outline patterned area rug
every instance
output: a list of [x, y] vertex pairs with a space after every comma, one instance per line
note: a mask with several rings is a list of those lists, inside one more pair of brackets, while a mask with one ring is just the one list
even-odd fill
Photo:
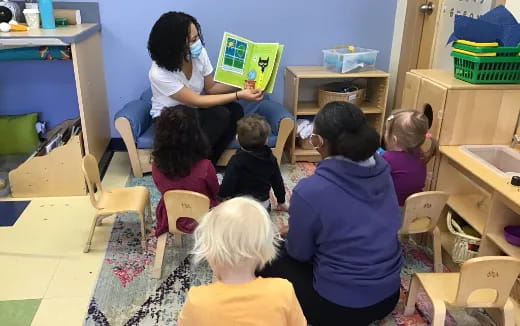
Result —
[[[106, 255], [86, 317], [85, 325], [115, 326], [120, 325], [175, 325], [187, 291], [192, 286], [208, 283], [212, 280], [212, 273], [206, 264], [195, 266], [191, 264], [189, 251], [193, 243], [192, 236], [183, 236], [183, 248], [174, 248], [169, 238], [163, 264], [162, 280], [151, 280], [151, 273], [157, 240], [154, 236], [154, 223], [148, 222], [148, 235], [147, 250], [141, 251], [139, 238], [140, 230], [138, 219], [129, 213], [117, 216], [112, 232]], [[402, 315], [403, 305], [413, 272], [430, 272], [432, 268], [431, 253], [428, 248], [419, 247], [413, 242], [405, 242], [403, 246], [405, 265], [402, 272], [401, 300], [395, 311], [384, 320], [374, 324], [380, 326], [411, 326], [428, 325], [431, 318], [431, 304], [424, 293], [420, 294], [415, 315], [406, 317]], [[494, 325], [488, 317], [480, 311], [450, 310], [446, 320], [446, 325]], [[282, 170], [289, 199], [293, 188], [301, 178], [311, 175], [314, 171], [314, 165], [309, 163], [293, 165], [283, 165]], [[134, 178], [129, 181], [129, 186], [142, 185], [150, 189], [154, 212], [161, 195], [155, 188], [150, 175], [142, 178]], [[273, 219], [287, 219], [287, 213], [273, 212]]]

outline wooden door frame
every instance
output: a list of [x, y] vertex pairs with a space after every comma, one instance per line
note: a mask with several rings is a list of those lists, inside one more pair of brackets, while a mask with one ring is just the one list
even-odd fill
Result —
[[393, 98], [388, 102], [391, 107], [386, 111], [390, 111], [396, 108], [400, 108], [402, 100], [402, 93], [404, 89], [404, 81], [406, 73], [410, 70], [417, 67], [419, 56], [420, 46], [422, 34], [422, 27], [424, 20], [423, 15], [417, 15], [417, 11], [419, 6], [427, 1], [425, 0], [398, 0], [399, 3], [396, 12], [396, 19], [394, 31], [398, 28], [402, 28], [402, 34], [398, 34], [394, 33], [393, 48], [392, 47], [391, 63], [394, 67], [391, 67], [393, 84], [392, 87]]

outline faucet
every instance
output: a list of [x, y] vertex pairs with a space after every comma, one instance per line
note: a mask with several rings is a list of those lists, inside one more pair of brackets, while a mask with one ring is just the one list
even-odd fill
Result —
[[516, 133], [513, 137], [511, 145], [511, 148], [513, 148], [518, 145], [520, 145], [520, 135], [516, 135]]

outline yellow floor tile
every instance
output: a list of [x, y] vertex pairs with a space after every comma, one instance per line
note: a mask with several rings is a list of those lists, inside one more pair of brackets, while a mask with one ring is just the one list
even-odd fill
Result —
[[48, 298], [43, 299], [35, 316], [31, 325], [36, 326], [63, 325], [71, 326], [82, 325], [83, 326], [90, 298], [91, 297], [86, 296], [84, 297], [62, 298]]
[[104, 257], [104, 252], [91, 252], [81, 255], [66, 257], [62, 258], [50, 283], [44, 297], [47, 298], [56, 298], [84, 296], [91, 296], [94, 288], [102, 261]]
[[35, 255], [11, 255], [4, 253], [0, 253], [0, 301], [9, 300], [36, 299], [43, 298], [51, 280], [58, 266], [60, 259], [59, 257], [39, 257]]
[[[34, 325], [69, 325], [82, 324], [91, 294], [97, 279], [113, 224], [113, 217], [105, 219], [101, 226], [96, 227], [90, 252], [84, 255], [83, 250], [94, 213], [88, 196], [75, 196], [73, 197], [52, 197], [24, 199], [32, 201], [13, 227], [0, 228], [0, 292], [0, 300], [16, 300], [38, 298], [45, 298], [34, 320]], [[108, 170], [103, 180], [103, 186], [108, 189], [114, 187], [123, 187], [127, 182], [130, 169], [127, 153], [115, 153]]]

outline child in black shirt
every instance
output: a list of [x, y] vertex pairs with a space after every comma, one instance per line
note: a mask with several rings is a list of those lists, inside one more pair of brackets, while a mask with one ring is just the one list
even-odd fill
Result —
[[250, 196], [261, 202], [266, 209], [270, 209], [269, 193], [272, 186], [278, 204], [276, 209], [281, 210], [287, 210], [285, 203], [285, 189], [283, 179], [276, 159], [272, 153], [271, 149], [266, 145], [268, 135], [270, 134], [271, 128], [264, 118], [256, 114], [251, 114], [244, 117], [237, 122], [237, 138], [241, 147], [229, 161], [220, 189], [219, 197], [228, 198], [239, 196]]

